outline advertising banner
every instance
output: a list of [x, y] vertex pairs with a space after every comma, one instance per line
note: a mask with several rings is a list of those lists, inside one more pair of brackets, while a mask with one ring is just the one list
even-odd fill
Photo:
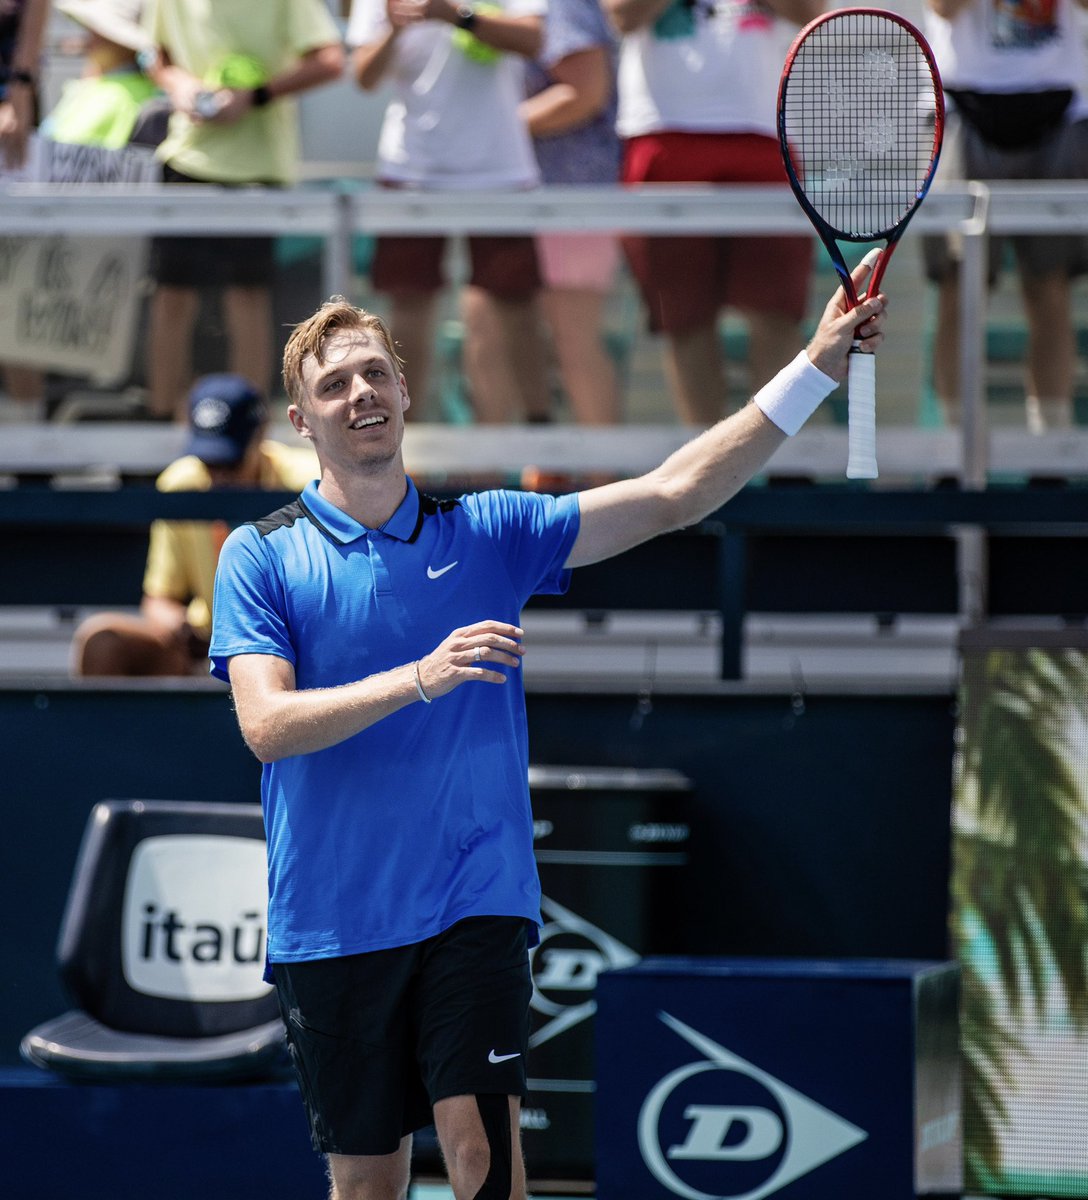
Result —
[[869, 1195], [885, 1200], [910, 1200], [923, 1195], [959, 1195], [961, 1180], [960, 1099], [957, 1026], [958, 968], [950, 963], [659, 958], [601, 975], [598, 984], [597, 1200], [765, 1200], [830, 1200]]

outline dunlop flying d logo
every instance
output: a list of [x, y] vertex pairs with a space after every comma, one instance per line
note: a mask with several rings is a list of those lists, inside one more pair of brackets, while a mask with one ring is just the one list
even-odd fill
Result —
[[539, 944], [530, 952], [533, 987], [531, 1009], [546, 1020], [530, 1037], [530, 1047], [539, 1046], [594, 1015], [597, 1007], [594, 992], [598, 974], [605, 970], [631, 966], [639, 961], [639, 954], [576, 914], [546, 897], [541, 898], [541, 911], [547, 922], [541, 929]]
[[666, 1189], [687, 1200], [761, 1200], [861, 1143], [868, 1134], [664, 1011], [658, 1018], [701, 1056], [664, 1076], [648, 1093], [640, 1111], [638, 1133], [640, 1151], [647, 1168]]

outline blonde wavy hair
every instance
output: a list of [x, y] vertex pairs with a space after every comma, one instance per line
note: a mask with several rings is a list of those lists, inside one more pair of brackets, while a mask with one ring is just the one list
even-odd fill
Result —
[[289, 399], [293, 404], [301, 406], [305, 397], [302, 370], [304, 361], [312, 355], [320, 365], [324, 365], [324, 346], [327, 339], [337, 332], [359, 330], [375, 338], [381, 343], [398, 372], [402, 372], [404, 364], [396, 350], [391, 331], [382, 318], [352, 304], [344, 296], [336, 295], [324, 302], [314, 314], [294, 327], [284, 349], [282, 378]]

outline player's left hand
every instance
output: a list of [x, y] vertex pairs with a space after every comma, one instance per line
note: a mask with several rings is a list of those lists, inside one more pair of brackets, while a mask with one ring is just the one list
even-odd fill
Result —
[[[875, 353], [883, 340], [887, 300], [883, 293], [861, 300], [855, 309], [850, 307], [841, 285], [825, 307], [818, 326], [806, 350], [809, 360], [828, 376], [840, 381], [846, 378], [848, 367], [848, 354], [855, 341], [863, 353]], [[872, 271], [873, 263], [868, 255], [850, 272], [857, 292], [862, 294], [864, 282]]]
[[517, 668], [525, 652], [522, 644], [523, 630], [505, 622], [486, 620], [453, 630], [431, 653], [421, 658], [418, 663], [419, 676], [425, 691], [432, 699], [446, 694], [463, 683], [472, 681], [504, 684], [507, 680], [506, 672], [496, 667]]

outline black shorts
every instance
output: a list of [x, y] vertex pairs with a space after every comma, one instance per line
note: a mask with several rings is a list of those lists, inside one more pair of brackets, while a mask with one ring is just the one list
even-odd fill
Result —
[[431, 1123], [433, 1103], [452, 1096], [482, 1094], [525, 1095], [531, 984], [526, 923], [522, 918], [476, 917], [463, 920], [437, 936], [409, 946], [309, 962], [272, 965], [290, 1051], [309, 1119], [314, 1147], [320, 1152], [353, 1155], [393, 1154], [404, 1136]]
[[[274, 279], [274, 239], [266, 236], [248, 237], [230, 235], [202, 237], [156, 237], [152, 239], [150, 273], [155, 282], [163, 285], [190, 288], [209, 286], [271, 287]], [[173, 184], [200, 184], [204, 186], [222, 186], [191, 178], [166, 165], [162, 181]]]

